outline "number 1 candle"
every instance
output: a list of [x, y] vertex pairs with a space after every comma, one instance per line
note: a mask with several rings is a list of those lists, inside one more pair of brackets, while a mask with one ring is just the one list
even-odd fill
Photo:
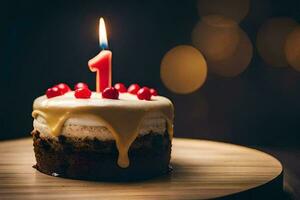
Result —
[[111, 80], [112, 72], [111, 68], [112, 52], [109, 50], [105, 50], [108, 46], [107, 36], [106, 32], [105, 23], [103, 18], [100, 18], [99, 25], [99, 42], [100, 46], [102, 49], [99, 54], [87, 62], [90, 69], [92, 72], [96, 72], [96, 90], [97, 92], [101, 92], [107, 87], [111, 87]]

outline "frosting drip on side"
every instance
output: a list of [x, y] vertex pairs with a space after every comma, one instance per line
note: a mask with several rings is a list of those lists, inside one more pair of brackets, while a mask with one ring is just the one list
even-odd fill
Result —
[[151, 112], [157, 112], [162, 114], [165, 118], [167, 122], [167, 127], [171, 140], [173, 136], [173, 105], [169, 99], [159, 96], [153, 97], [152, 101], [142, 101], [137, 99], [135, 95], [127, 94], [120, 94], [119, 100], [102, 99], [100, 93], [93, 93], [91, 99], [75, 99], [72, 92], [56, 97], [49, 99], [44, 96], [38, 98], [34, 101], [32, 117], [36, 118], [39, 116], [43, 117], [46, 121], [51, 130], [51, 133], [55, 136], [59, 135], [64, 124], [67, 119], [79, 117], [83, 115], [87, 116], [92, 119], [100, 122], [104, 124], [106, 128], [110, 131], [115, 139], [119, 153], [118, 162], [119, 167], [125, 168], [129, 166], [128, 151], [132, 143], [138, 135], [138, 131], [143, 120], [146, 115]]
[[[103, 123], [99, 123], [99, 121], [95, 121], [85, 116], [80, 116], [80, 118], [70, 118], [66, 120], [59, 134], [67, 137], [71, 137], [75, 139], [97, 139], [103, 141], [115, 140], [111, 132], [107, 129]], [[148, 113], [144, 118], [144, 119], [140, 125], [139, 131], [139, 136], [146, 135], [150, 133], [163, 134], [165, 133], [167, 128], [167, 124], [164, 116], [159, 113]], [[47, 123], [43, 117], [37, 115], [37, 118], [33, 120], [33, 125], [34, 129], [40, 133], [40, 137], [50, 137], [48, 138], [59, 139], [52, 135], [49, 127]]]

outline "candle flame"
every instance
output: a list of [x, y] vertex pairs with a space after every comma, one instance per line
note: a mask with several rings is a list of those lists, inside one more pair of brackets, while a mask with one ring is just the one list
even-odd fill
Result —
[[101, 17], [99, 21], [99, 43], [101, 48], [104, 49], [108, 47], [107, 35], [106, 30], [104, 19]]

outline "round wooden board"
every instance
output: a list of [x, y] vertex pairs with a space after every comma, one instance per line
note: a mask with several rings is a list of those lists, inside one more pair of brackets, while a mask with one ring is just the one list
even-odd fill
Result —
[[230, 199], [259, 199], [265, 195], [277, 196], [282, 190], [282, 167], [279, 161], [267, 154], [256, 150], [240, 146], [229, 144], [202, 140], [182, 139], [175, 138], [173, 142], [172, 162], [173, 172], [169, 175], [142, 182], [126, 183], [115, 183], [95, 182], [67, 179], [49, 176], [41, 173], [32, 168], [35, 161], [31, 139], [23, 139], [11, 141], [0, 142], [0, 199], [70, 199], [74, 200], [79, 199], [188, 199], [207, 199], [224, 197]]

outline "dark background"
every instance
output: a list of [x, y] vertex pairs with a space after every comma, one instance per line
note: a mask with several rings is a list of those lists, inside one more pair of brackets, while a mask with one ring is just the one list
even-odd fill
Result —
[[160, 62], [165, 53], [170, 49], [179, 44], [191, 44], [191, 33], [199, 18], [196, 6], [196, 1], [106, 1], [10, 1], [1, 3], [0, 36], [1, 46], [0, 75], [1, 93], [0, 104], [0, 139], [4, 139], [29, 136], [32, 126], [31, 110], [33, 100], [44, 93], [47, 88], [59, 82], [65, 82], [71, 85], [81, 81], [86, 82], [93, 87], [95, 74], [91, 73], [87, 66], [87, 61], [99, 52], [98, 37], [98, 21], [100, 16], [105, 17], [109, 38], [109, 45], [113, 53], [113, 82], [136, 83], [147, 85], [157, 88], [160, 94], [167, 96], [174, 102], [176, 110], [175, 133], [176, 137], [189, 137], [210, 139], [242, 144], [299, 145], [300, 123], [300, 73], [290, 68], [284, 68], [280, 69], [267, 66], [259, 56], [255, 47], [255, 42], [257, 30], [266, 19], [276, 16], [288, 16], [300, 22], [300, 8], [299, 1], [285, 0], [276, 1], [252, 0], [249, 15], [239, 24], [245, 30], [252, 41], [254, 48], [254, 55], [248, 69], [239, 76], [232, 78], [224, 78], [214, 75], [210, 75], [202, 88], [192, 94], [184, 95], [176, 95], [165, 88], [160, 79]]

